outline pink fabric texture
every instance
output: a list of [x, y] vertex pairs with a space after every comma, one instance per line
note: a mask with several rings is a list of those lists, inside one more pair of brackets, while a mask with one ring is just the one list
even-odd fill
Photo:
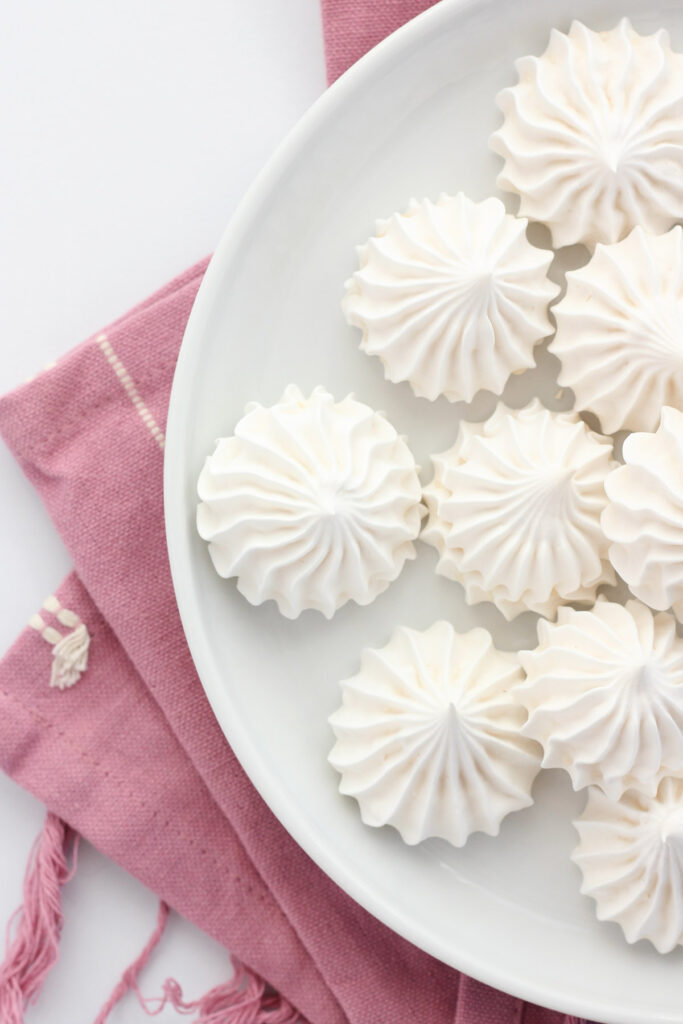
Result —
[[337, 79], [347, 68], [388, 35], [435, 3], [437, 0], [321, 0], [326, 58], [327, 79], [329, 83]]
[[[194, 669], [178, 617], [166, 555], [162, 501], [163, 432], [172, 377], [184, 327], [206, 264], [201, 262], [96, 337], [80, 345], [53, 368], [0, 400], [0, 432], [44, 501], [73, 558], [74, 570], [55, 592], [61, 606], [78, 614], [91, 636], [88, 667], [76, 686], [62, 691], [48, 687], [52, 652], [36, 629], [27, 627], [0, 664], [0, 765], [92, 843], [156, 891], [164, 901], [210, 933], [271, 984], [312, 1024], [395, 1024], [396, 1020], [449, 1024], [561, 1024], [570, 1018], [520, 1002], [447, 968], [385, 928], [334, 885], [286, 834], [250, 783], [217, 726]], [[428, 5], [415, 2], [371, 4], [323, 0], [330, 59], [337, 69], [388, 29]], [[62, 633], [67, 631], [47, 610], [40, 614]]]

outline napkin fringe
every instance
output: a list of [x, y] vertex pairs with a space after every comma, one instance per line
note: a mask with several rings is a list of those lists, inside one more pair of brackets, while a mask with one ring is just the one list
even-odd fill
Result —
[[[5, 959], [0, 968], [0, 1024], [23, 1024], [25, 1008], [37, 1000], [48, 973], [59, 957], [59, 943], [63, 926], [61, 890], [76, 871], [79, 836], [54, 813], [48, 811], [42, 830], [32, 846], [23, 883], [23, 903], [12, 916], [7, 926]], [[185, 1001], [180, 984], [170, 977], [162, 984], [162, 996], [149, 998], [143, 996], [138, 986], [138, 977], [163, 936], [169, 915], [169, 906], [161, 899], [154, 931], [136, 960], [126, 970], [93, 1024], [105, 1024], [113, 1008], [131, 990], [136, 994], [143, 1010], [149, 1015], [157, 1015], [168, 1005], [181, 1014], [197, 1013], [194, 1024], [307, 1024], [294, 1007], [258, 975], [235, 958], [231, 958], [234, 973], [228, 981], [213, 988], [197, 1001]], [[70, 846], [72, 864], [67, 863]]]
[[234, 973], [228, 981], [213, 988], [197, 1001], [184, 1001], [182, 988], [174, 978], [166, 979], [162, 986], [162, 995], [157, 997], [144, 997], [138, 986], [138, 977], [163, 935], [169, 915], [169, 906], [161, 899], [155, 929], [141, 953], [125, 971], [107, 1002], [98, 1015], [93, 1024], [105, 1024], [112, 1010], [129, 991], [134, 991], [145, 1014], [156, 1016], [168, 1005], [181, 1014], [198, 1013], [193, 1024], [307, 1024], [294, 1008], [283, 996], [273, 990], [257, 974], [231, 956]]
[[[59, 957], [59, 942], [63, 924], [61, 889], [72, 877], [76, 867], [79, 837], [55, 814], [48, 812], [42, 831], [34, 843], [29, 858], [23, 884], [23, 903], [13, 915], [7, 926], [5, 959], [0, 969], [0, 1021], [4, 1024], [22, 1024], [24, 1009], [38, 998], [47, 974]], [[72, 839], [72, 867], [68, 866], [67, 851]]]

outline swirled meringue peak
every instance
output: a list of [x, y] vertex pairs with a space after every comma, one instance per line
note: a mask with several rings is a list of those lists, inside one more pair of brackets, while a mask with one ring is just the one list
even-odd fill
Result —
[[399, 626], [384, 649], [363, 651], [359, 674], [341, 682], [343, 704], [329, 719], [337, 740], [328, 760], [341, 775], [340, 792], [357, 799], [363, 823], [374, 826], [393, 825], [408, 845], [436, 835], [460, 847], [475, 830], [497, 836], [504, 815], [532, 804], [531, 787], [540, 765], [540, 747], [520, 734], [525, 715], [513, 692], [523, 676], [516, 656], [495, 651], [490, 633], [480, 628], [458, 635], [448, 622], [439, 621], [423, 632]]
[[589, 789], [586, 807], [574, 824], [579, 836], [579, 843], [571, 856], [583, 874], [581, 892], [595, 900], [598, 920], [618, 922], [629, 944], [645, 938], [661, 953], [668, 953], [683, 941], [683, 778], [665, 778], [660, 784], [655, 797], [632, 789], [616, 802], [596, 788]]
[[207, 458], [198, 481], [197, 530], [208, 543], [213, 565], [221, 577], [237, 577], [238, 589], [254, 606], [273, 598], [284, 617], [295, 618], [305, 609], [318, 609], [328, 618], [349, 599], [366, 606], [398, 576], [406, 560], [416, 557], [413, 542], [419, 532], [422, 512], [420, 486], [413, 455], [386, 418], [350, 396], [339, 402], [320, 386], [307, 399], [291, 384], [279, 403], [269, 408], [250, 403], [231, 437], [218, 440], [214, 453]]
[[575, 390], [577, 408], [590, 411], [599, 417], [603, 431], [610, 434], [620, 429], [637, 430], [656, 430], [662, 406], [683, 404], [683, 229], [678, 225], [666, 234], [654, 237], [637, 227], [626, 239], [614, 245], [598, 246], [594, 255], [585, 267], [567, 274], [567, 293], [553, 310], [557, 320], [557, 334], [548, 348], [563, 362], [558, 382]]
[[683, 413], [676, 409], [665, 407], [662, 411], [660, 425], [655, 433], [635, 433], [626, 438], [623, 448], [624, 465], [613, 470], [606, 479], [605, 486], [609, 501], [602, 515], [602, 527], [610, 543], [609, 558], [636, 597], [658, 610], [672, 608], [679, 620], [683, 622]]
[[616, 579], [607, 558], [607, 541], [600, 526], [600, 514], [605, 505], [604, 477], [614, 464], [611, 441], [591, 432], [576, 414], [551, 412], [536, 399], [522, 410], [511, 410], [500, 404], [491, 418], [483, 423], [462, 423], [455, 444], [446, 452], [433, 456], [435, 476], [423, 492], [430, 516], [421, 538], [436, 547], [440, 557], [436, 571], [463, 584], [468, 604], [491, 600], [508, 621], [527, 609], [552, 618], [561, 602], [593, 602], [598, 586]]
[[553, 29], [546, 52], [539, 58], [528, 56], [516, 61], [519, 83], [502, 91], [496, 100], [504, 115], [504, 124], [491, 138], [491, 147], [506, 160], [497, 185], [520, 195], [520, 214], [549, 226], [555, 248], [580, 242], [592, 248], [597, 242], [615, 243], [638, 224], [653, 232], [664, 232], [683, 215], [683, 56], [672, 51], [664, 29], [650, 36], [640, 36], [625, 17], [613, 30], [597, 33], [574, 21], [567, 35]]
[[534, 345], [552, 332], [547, 306], [560, 290], [546, 275], [553, 253], [530, 245], [525, 234], [527, 222], [507, 214], [501, 201], [492, 197], [477, 204], [459, 192], [454, 198], [443, 194], [437, 202], [411, 200], [406, 212], [377, 223], [377, 234], [358, 250], [360, 267], [347, 283], [342, 308], [349, 323], [362, 329], [361, 350], [381, 358], [388, 381], [408, 381], [416, 395], [432, 400], [443, 394], [451, 401], [470, 401], [481, 388], [500, 394], [511, 374], [534, 365]]
[[568, 607], [559, 608], [557, 622], [538, 621], [539, 646], [533, 651], [520, 652], [520, 660], [528, 679], [517, 691], [530, 716], [523, 732], [543, 745], [543, 767], [567, 769], [575, 789], [597, 784], [614, 800], [632, 786], [653, 795], [662, 776], [683, 773], [683, 640], [676, 637], [676, 620], [666, 612], [655, 615], [637, 600], [623, 605], [600, 599], [591, 611], [578, 611]]

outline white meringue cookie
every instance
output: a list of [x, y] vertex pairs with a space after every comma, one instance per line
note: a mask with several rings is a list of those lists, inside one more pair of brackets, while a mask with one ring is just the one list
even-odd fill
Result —
[[359, 249], [360, 268], [347, 283], [342, 307], [349, 323], [363, 329], [362, 350], [381, 359], [387, 379], [393, 382], [408, 381], [416, 395], [432, 400], [443, 394], [451, 401], [470, 401], [481, 388], [500, 394], [511, 374], [534, 365], [533, 346], [553, 331], [548, 316], [548, 303], [557, 296], [560, 288], [545, 276], [554, 254], [530, 245], [525, 234], [527, 222], [507, 214], [501, 201], [492, 197], [477, 204], [461, 193], [453, 197], [442, 195], [437, 202], [411, 200], [405, 214], [397, 214], [377, 224], [377, 234]]
[[350, 396], [338, 403], [320, 386], [307, 399], [291, 384], [279, 403], [268, 409], [253, 402], [235, 428], [235, 436], [218, 440], [215, 452], [208, 457], [199, 478], [197, 524], [200, 535], [209, 542], [209, 550], [215, 569], [222, 577], [237, 577], [237, 587], [252, 605], [274, 598], [283, 616], [294, 619], [305, 609], [318, 609], [328, 618], [349, 599], [367, 605], [398, 576], [406, 560], [416, 557], [413, 542], [419, 532], [422, 512], [419, 481], [413, 455], [385, 417]]
[[575, 390], [577, 408], [590, 411], [599, 417], [603, 431], [610, 434], [622, 428], [630, 430], [654, 430], [658, 423], [662, 406], [683, 404], [683, 230], [679, 225], [663, 236], [649, 235], [638, 227], [626, 239], [612, 246], [599, 246], [587, 266], [567, 274], [567, 295], [552, 309], [557, 319], [557, 334], [548, 348], [563, 362], [558, 382]]
[[673, 609], [679, 620], [683, 621], [683, 413], [676, 409], [665, 407], [661, 414], [661, 422], [655, 433], [633, 433], [625, 440], [623, 448], [624, 465], [617, 468], [608, 475], [605, 486], [609, 501], [602, 515], [603, 530], [610, 541], [609, 558], [636, 597], [658, 610]]
[[616, 243], [638, 224], [653, 232], [664, 232], [683, 215], [683, 55], [672, 52], [667, 32], [661, 30], [651, 36], [640, 36], [625, 17], [612, 31], [594, 32], [575, 20], [567, 36], [553, 29], [546, 52], [539, 58], [528, 56], [516, 61], [519, 83], [499, 93], [496, 101], [504, 114], [504, 125], [491, 137], [491, 147], [506, 160], [497, 185], [520, 195], [520, 214], [549, 226], [555, 248], [579, 242], [591, 247], [598, 242]]
[[606, 502], [603, 479], [614, 465], [611, 442], [590, 431], [576, 414], [550, 412], [536, 399], [522, 410], [511, 410], [500, 404], [491, 418], [483, 423], [461, 423], [457, 440], [451, 449], [433, 457], [435, 477], [423, 492], [430, 516], [421, 538], [436, 547], [440, 556], [436, 572], [463, 583], [468, 604], [491, 600], [508, 620], [527, 609], [552, 618], [561, 602], [594, 600], [598, 586], [616, 579], [607, 558], [607, 541], [600, 526], [600, 514]]
[[539, 644], [536, 650], [520, 652], [520, 660], [528, 679], [516, 691], [529, 716], [523, 733], [542, 745], [544, 768], [566, 768], [576, 789], [596, 784], [615, 800], [632, 786], [653, 795], [662, 777], [683, 772], [683, 640], [676, 637], [676, 620], [666, 612], [655, 616], [645, 605], [633, 600], [624, 605], [599, 599], [592, 611], [577, 611], [566, 606], [559, 609], [557, 622], [538, 621]]
[[362, 821], [371, 826], [393, 825], [409, 845], [435, 835], [461, 847], [475, 830], [497, 836], [504, 815], [532, 804], [531, 787], [539, 768], [540, 747], [520, 734], [525, 715], [513, 693], [522, 676], [517, 657], [497, 652], [488, 631], [478, 628], [459, 636], [448, 622], [440, 621], [422, 632], [399, 626], [384, 649], [363, 651], [359, 674], [341, 683], [343, 704], [329, 719], [337, 740], [328, 760], [341, 775], [340, 792], [358, 800]]
[[595, 900], [598, 920], [618, 922], [629, 944], [645, 938], [661, 953], [668, 953], [683, 942], [683, 779], [666, 778], [661, 782], [655, 797], [631, 790], [618, 801], [609, 800], [598, 788], [589, 789], [586, 807], [574, 824], [581, 840], [571, 856], [583, 874], [581, 892]]

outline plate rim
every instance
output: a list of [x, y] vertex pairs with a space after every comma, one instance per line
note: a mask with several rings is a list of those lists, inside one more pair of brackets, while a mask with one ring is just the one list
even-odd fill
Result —
[[608, 1003], [560, 992], [534, 979], [532, 971], [523, 979], [458, 947], [454, 954], [420, 922], [408, 921], [398, 910], [376, 899], [369, 887], [345, 869], [345, 864], [312, 833], [293, 803], [261, 764], [257, 749], [239, 727], [239, 720], [227, 690], [214, 675], [212, 661], [203, 649], [201, 615], [190, 596], [191, 554], [186, 540], [187, 511], [183, 497], [185, 485], [181, 453], [185, 432], [188, 384], [194, 364], [192, 359], [201, 344], [207, 313], [225, 278], [225, 272], [247, 238], [250, 223], [292, 159], [338, 106], [344, 105], [348, 92], [358, 89], [366, 78], [374, 77], [384, 64], [390, 64], [443, 24], [469, 10], [495, 7], [498, 0], [440, 0], [377, 44], [325, 90], [279, 144], [244, 195], [228, 223], [211, 258], [195, 298], [184, 333], [174, 373], [167, 418], [163, 487], [165, 532], [173, 586], [183, 629], [202, 687], [223, 734], [259, 794], [292, 838], [342, 890], [382, 923], [441, 962], [503, 992], [553, 1010], [591, 1020], [609, 1020], [623, 1024], [680, 1024], [681, 1018]]

